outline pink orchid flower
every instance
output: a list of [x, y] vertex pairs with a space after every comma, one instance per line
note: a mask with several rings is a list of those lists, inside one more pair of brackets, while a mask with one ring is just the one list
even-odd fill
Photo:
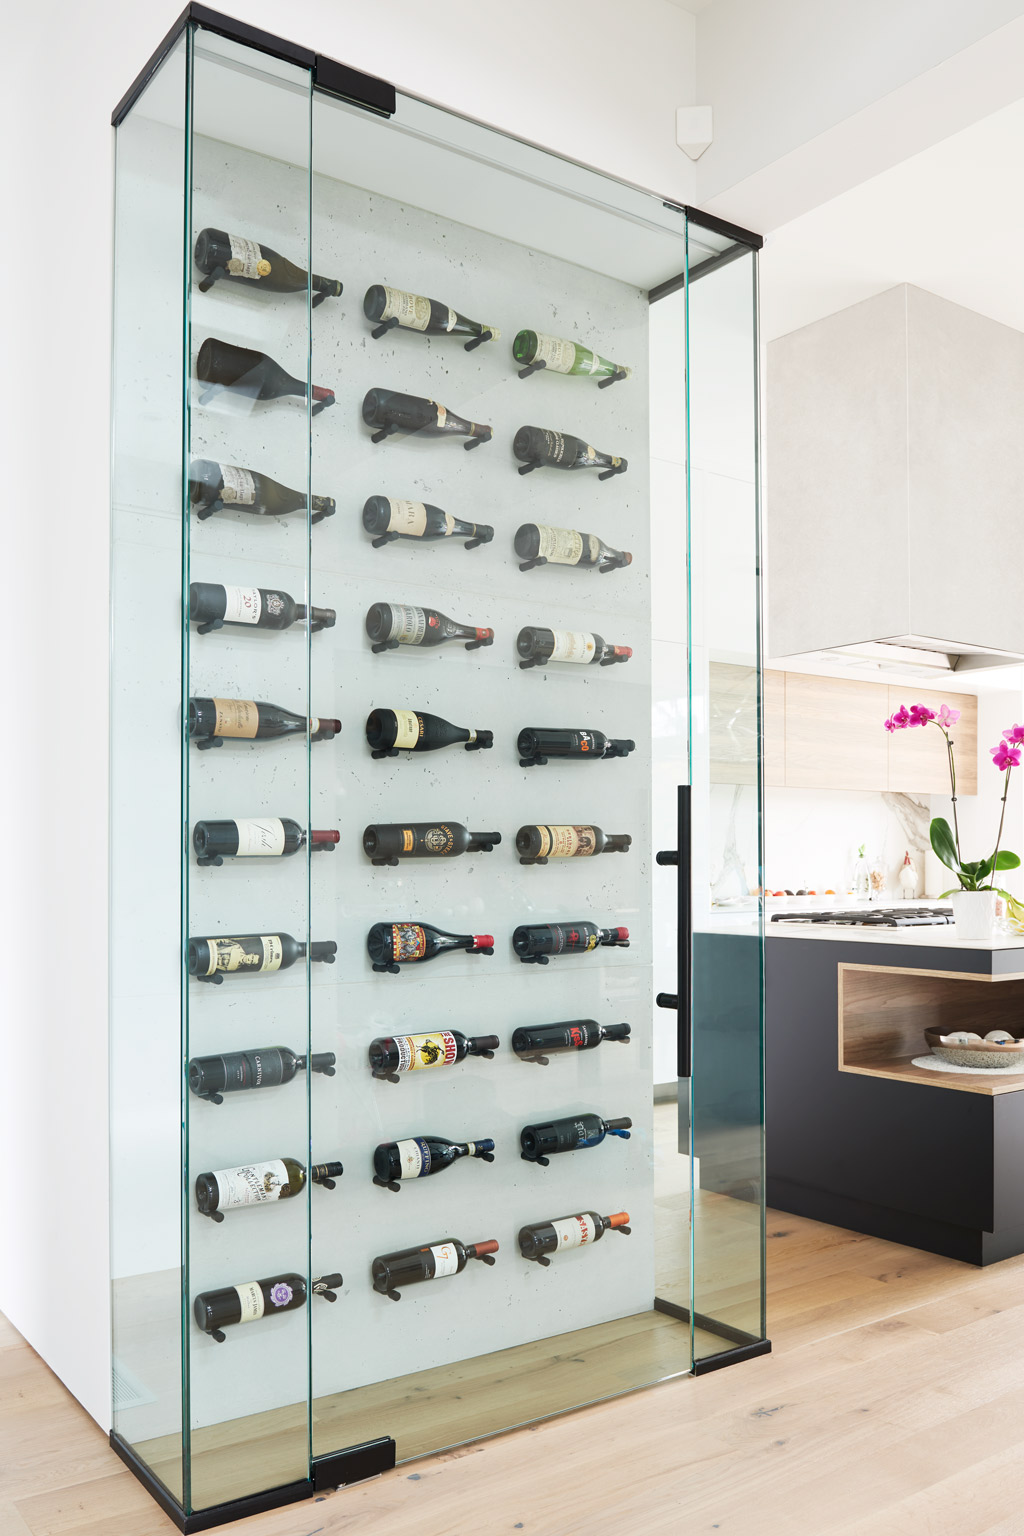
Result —
[[935, 712], [920, 704], [911, 705], [909, 724], [911, 727], [918, 726], [924, 726], [935, 718]]
[[961, 712], [948, 706], [943, 704], [938, 712], [937, 723], [942, 729], [948, 729], [954, 725], [960, 717]]
[[1004, 740], [1012, 746], [1019, 746], [1024, 745], [1024, 726], [1020, 725], [1014, 725], [1011, 729], [1007, 730], [1002, 733]]
[[897, 727], [892, 717], [885, 719], [884, 727], [887, 732], [894, 733]]
[[1010, 745], [1006, 742], [1000, 742], [998, 746], [990, 750], [994, 765], [998, 770], [1002, 771], [1019, 766], [1021, 761], [1021, 751], [1019, 747]]
[[906, 729], [911, 723], [911, 717], [910, 713], [905, 706], [901, 706], [899, 710], [893, 714], [891, 718], [893, 729]]

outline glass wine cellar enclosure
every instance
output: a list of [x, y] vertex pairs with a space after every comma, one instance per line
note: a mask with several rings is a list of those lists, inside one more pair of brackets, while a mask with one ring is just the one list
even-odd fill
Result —
[[755, 237], [445, 111], [299, 48], [192, 5], [117, 111], [112, 559], [111, 1026], [114, 1446], [183, 1529], [198, 1530], [593, 1401], [763, 1353], [762, 998]]

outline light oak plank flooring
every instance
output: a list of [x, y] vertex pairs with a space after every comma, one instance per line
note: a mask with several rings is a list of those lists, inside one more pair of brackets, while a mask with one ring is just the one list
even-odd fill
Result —
[[[771, 1356], [695, 1380], [689, 1377], [408, 1466], [377, 1481], [222, 1528], [251, 1536], [501, 1536], [699, 1536], [718, 1529], [729, 1536], [1024, 1536], [1024, 1257], [982, 1270], [785, 1215], [769, 1214]], [[169, 1536], [174, 1528], [106, 1447], [104, 1436], [12, 1329], [0, 1336], [2, 1458], [0, 1462], [0, 1534], [7, 1536]]]

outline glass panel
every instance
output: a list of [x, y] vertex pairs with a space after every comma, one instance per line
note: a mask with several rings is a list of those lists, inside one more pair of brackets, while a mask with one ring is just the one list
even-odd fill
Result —
[[692, 1070], [688, 1108], [692, 1119], [693, 1279], [694, 1361], [764, 1337], [762, 1005], [762, 958], [759, 590], [756, 360], [756, 254], [737, 248], [715, 263], [706, 256], [707, 232], [689, 224], [701, 248], [690, 252], [688, 298], [690, 497], [692, 792]]
[[113, 1426], [181, 1502], [183, 1495], [182, 1430], [181, 1060], [179, 957], [180, 769], [178, 714], [181, 683], [179, 581], [181, 510], [182, 233], [185, 213], [186, 49], [183, 39], [160, 67], [117, 132], [113, 376], [111, 567], [112, 630], [110, 766], [110, 1113]]
[[200, 1509], [308, 1477], [308, 1229], [310, 1200], [331, 1199], [321, 1188], [311, 1196], [306, 1058], [308, 1052], [309, 824], [308, 555], [309, 186], [310, 84], [308, 73], [198, 28], [194, 35], [190, 169], [187, 459], [190, 498], [183, 576], [192, 618], [185, 635], [186, 687], [181, 706], [194, 734], [184, 733], [187, 838], [183, 862], [190, 975], [185, 984], [187, 1055], [197, 1074], [225, 1053], [248, 1052], [242, 1063], [229, 1062], [229, 1088], [242, 1076], [246, 1091], [224, 1092], [223, 1101], [188, 1093], [185, 1183], [191, 1508]]

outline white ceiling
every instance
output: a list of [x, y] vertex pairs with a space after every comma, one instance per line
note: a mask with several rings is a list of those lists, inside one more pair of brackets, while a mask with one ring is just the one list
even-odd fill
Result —
[[705, 10], [711, 5], [715, 3], [715, 0], [667, 0], [667, 3], [673, 4], [679, 9], [685, 10], [695, 15]]
[[1024, 178], [1024, 102], [1020, 100], [775, 231], [765, 243], [761, 269], [762, 326], [765, 341], [781, 335], [900, 283], [910, 282], [1024, 332], [1024, 199], [1019, 192]]

